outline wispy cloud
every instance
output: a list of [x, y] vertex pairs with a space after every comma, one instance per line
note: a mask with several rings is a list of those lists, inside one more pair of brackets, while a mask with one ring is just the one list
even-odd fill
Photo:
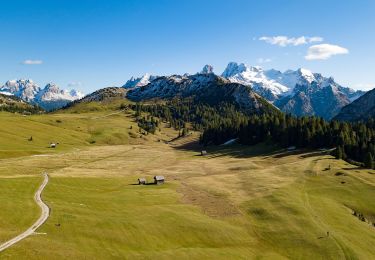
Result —
[[257, 62], [261, 64], [266, 63], [268, 63], [272, 61], [270, 58], [259, 58], [258, 57]]
[[80, 82], [70, 82], [69, 84], [68, 82], [68, 87], [81, 87], [82, 85], [82, 83]]
[[358, 89], [365, 90], [367, 91], [375, 88], [375, 83], [359, 83], [355, 85], [354, 88]]
[[349, 50], [340, 46], [336, 45], [328, 44], [317, 44], [319, 45], [314, 45], [309, 47], [307, 53], [305, 57], [306, 60], [325, 60], [335, 55], [346, 54], [350, 53], [349, 52]]
[[273, 45], [277, 45], [282, 47], [291, 46], [296, 46], [317, 42], [322, 42], [324, 38], [318, 36], [310, 37], [303, 36], [299, 37], [292, 37], [290, 38], [286, 36], [270, 36], [272, 37], [266, 36], [264, 36], [259, 38], [260, 41], [265, 41], [265, 42]]
[[28, 60], [24, 60], [22, 63], [22, 64], [27, 65], [39, 65], [43, 63], [43, 61], [41, 60], [34, 60], [26, 59]]

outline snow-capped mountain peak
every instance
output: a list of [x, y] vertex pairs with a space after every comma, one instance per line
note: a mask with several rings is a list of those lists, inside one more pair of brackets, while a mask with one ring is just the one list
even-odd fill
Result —
[[73, 89], [72, 88], [69, 92], [69, 94], [73, 97], [77, 97], [77, 99], [80, 99], [84, 97], [85, 96], [84, 93], [83, 93], [80, 91]]
[[252, 87], [253, 90], [277, 106], [284, 111], [298, 115], [318, 115], [326, 118], [330, 118], [335, 115], [340, 108], [362, 95], [363, 91], [356, 91], [343, 87], [336, 83], [332, 77], [327, 78], [318, 73], [314, 73], [307, 69], [301, 68], [294, 70], [289, 70], [282, 72], [273, 69], [269, 70], [264, 70], [259, 67], [251, 67], [241, 63], [230, 62], [224, 71], [222, 76], [235, 83], [238, 83]]
[[83, 97], [82, 93], [76, 90], [61, 90], [57, 85], [53, 83], [49, 83], [42, 89], [30, 79], [22, 79], [20, 80], [10, 80], [5, 83], [0, 89], [0, 93], [11, 95], [13, 95], [27, 102], [37, 104], [44, 108], [48, 110], [62, 107], [68, 103], [75, 100]]
[[247, 65], [243, 63], [230, 62], [222, 74], [222, 77], [226, 78], [232, 82], [250, 86], [256, 91], [271, 101], [275, 100], [281, 94], [289, 92], [289, 88], [283, 85], [277, 81], [277, 77], [281, 76], [275, 71], [273, 71], [269, 74], [272, 74], [274, 78], [270, 78], [266, 71], [264, 71], [261, 67], [257, 66], [253, 67]]
[[300, 76], [310, 83], [316, 80], [314, 75], [310, 70], [302, 68], [299, 68], [297, 71], [299, 75]]
[[132, 77], [122, 86], [127, 89], [128, 89], [136, 87], [140, 87], [144, 86], [148, 84], [153, 80], [157, 78], [157, 76], [149, 75], [151, 74], [147, 73], [141, 77], [138, 78]]
[[65, 90], [61, 90], [56, 84], [52, 83], [48, 83], [37, 95], [36, 98], [37, 100], [42, 102], [49, 101], [55, 101], [60, 100], [73, 101], [77, 99], [79, 99], [83, 97], [82, 93], [76, 90], [71, 90], [69, 91]]
[[237, 74], [239, 74], [247, 70], [248, 70], [248, 66], [243, 63], [229, 62], [226, 68], [222, 74], [222, 77], [227, 78], [231, 77]]
[[10, 80], [5, 83], [0, 89], [0, 92], [5, 93], [12, 94], [28, 102], [32, 101], [35, 97], [37, 93], [41, 90], [39, 86], [36, 84], [30, 79], [21, 79], [19, 80]]

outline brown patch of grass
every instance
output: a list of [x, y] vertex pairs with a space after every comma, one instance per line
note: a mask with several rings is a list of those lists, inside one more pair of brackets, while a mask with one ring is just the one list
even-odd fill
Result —
[[200, 189], [196, 189], [186, 184], [182, 184], [176, 191], [182, 194], [182, 202], [185, 203], [195, 205], [200, 207], [205, 214], [211, 217], [227, 217], [241, 214], [238, 209], [221, 195], [219, 194], [213, 194], [206, 191]]

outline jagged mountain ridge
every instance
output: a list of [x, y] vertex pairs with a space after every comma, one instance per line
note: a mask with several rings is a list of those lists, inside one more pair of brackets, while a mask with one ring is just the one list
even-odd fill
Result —
[[60, 108], [72, 101], [82, 98], [84, 96], [81, 92], [74, 90], [66, 91], [68, 90], [62, 90], [55, 84], [51, 83], [47, 84], [44, 88], [40, 88], [36, 83], [29, 79], [23, 79], [19, 80], [10, 80], [5, 83], [0, 89], [0, 93], [7, 95], [12, 95], [32, 104], [36, 104], [45, 109], [46, 110], [52, 110]]
[[313, 115], [320, 116], [326, 119], [330, 119], [338, 113], [340, 109], [365, 93], [364, 91], [355, 91], [349, 88], [342, 86], [335, 82], [332, 77], [327, 78], [318, 73], [313, 73], [307, 69], [289, 70], [284, 73], [273, 69], [269, 70], [264, 70], [259, 67], [251, 67], [241, 63], [230, 62], [224, 71], [222, 76], [233, 82], [235, 82], [250, 86], [260, 95], [273, 103], [283, 111], [289, 113], [299, 116], [308, 115]]
[[243, 111], [250, 113], [261, 113], [266, 111], [270, 112], [274, 112], [278, 109], [257, 94], [248, 86], [236, 83], [233, 83], [226, 79], [216, 75], [209, 71], [213, 71], [209, 67], [205, 67], [202, 71], [203, 72], [192, 75], [185, 75], [183, 76], [177, 75], [158, 77], [145, 86], [133, 88], [127, 91], [127, 96], [130, 100], [139, 101], [158, 99], [188, 98], [192, 98], [198, 102], [204, 102], [211, 105], [216, 105], [222, 102], [232, 102], [238, 106]]
[[[250, 67], [243, 63], [230, 62], [220, 77], [230, 82], [249, 86], [258, 94], [286, 113], [290, 113], [298, 116], [311, 115], [319, 116], [326, 119], [330, 119], [339, 113], [340, 109], [353, 101], [365, 93], [364, 91], [358, 91], [342, 86], [335, 82], [332, 77], [325, 77], [318, 73], [313, 73], [307, 69], [289, 70], [282, 72], [274, 69], [268, 70], [264, 70], [259, 67]], [[144, 77], [138, 78], [136, 82], [143, 82], [139, 84], [130, 85], [129, 80], [124, 86], [128, 89], [145, 86], [155, 81], [153, 87], [155, 92], [156, 85], [160, 85], [161, 78], [168, 81], [170, 85], [176, 84], [177, 88], [181, 81], [185, 80], [191, 76], [187, 74], [182, 75], [175, 75], [167, 77], [158, 77], [147, 74]], [[213, 74], [213, 67], [207, 64], [199, 74]], [[159, 93], [159, 99], [164, 95], [169, 99], [173, 94], [173, 88], [168, 92]], [[144, 91], [144, 95], [148, 96], [150, 93]]]
[[144, 86], [148, 84], [153, 80], [157, 78], [157, 76], [151, 75], [147, 73], [141, 77], [135, 78], [136, 77], [131, 77], [122, 87], [126, 89], [130, 89], [131, 88]]

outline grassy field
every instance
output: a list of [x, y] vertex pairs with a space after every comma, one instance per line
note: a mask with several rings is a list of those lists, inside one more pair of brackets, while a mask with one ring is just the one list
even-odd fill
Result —
[[[5, 241], [30, 225], [38, 216], [39, 210], [33, 202], [33, 194], [42, 180], [41, 172], [47, 171], [51, 178], [43, 194], [43, 198], [51, 208], [51, 216], [39, 230], [40, 234], [29, 237], [0, 254], [0, 258], [9, 259], [167, 259], [171, 258], [192, 259], [264, 258], [281, 259], [374, 259], [375, 227], [360, 220], [352, 214], [353, 210], [362, 213], [368, 221], [375, 222], [375, 171], [361, 169], [318, 152], [306, 151], [287, 153], [268, 146], [245, 147], [237, 146], [207, 148], [208, 156], [200, 157], [197, 146], [190, 144], [197, 138], [197, 134], [168, 143], [159, 140], [170, 140], [177, 135], [175, 131], [164, 127], [155, 135], [140, 136], [130, 113], [122, 112], [114, 115], [112, 110], [89, 111], [24, 117], [1, 113], [0, 119], [12, 128], [0, 132], [1, 155], [0, 166], [0, 242]], [[165, 175], [166, 185], [135, 185], [138, 177], [145, 177], [151, 182], [153, 175]], [[52, 150], [45, 145], [55, 136], [61, 143], [60, 148]], [[34, 126], [33, 144], [26, 140]], [[11, 132], [15, 135], [11, 141], [5, 137]], [[22, 135], [14, 131], [22, 128]]]

